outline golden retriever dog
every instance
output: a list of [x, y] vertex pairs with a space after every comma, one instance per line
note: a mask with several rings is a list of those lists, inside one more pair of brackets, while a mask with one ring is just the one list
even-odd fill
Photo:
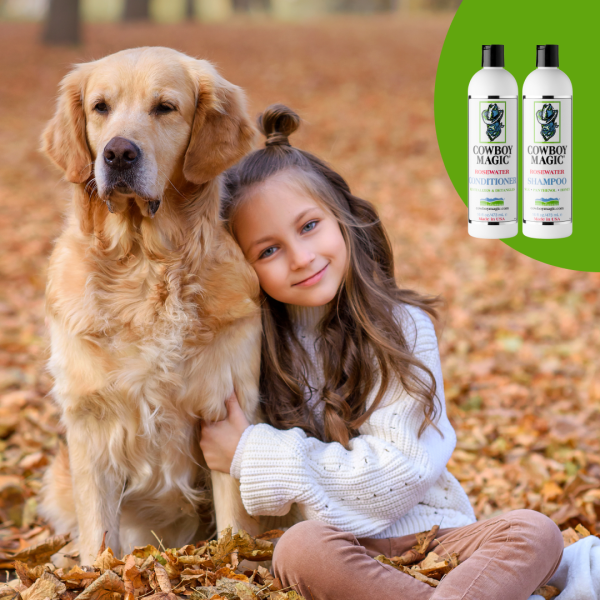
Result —
[[[43, 512], [58, 532], [71, 532], [76, 537], [82, 565], [94, 560], [104, 536], [115, 553], [155, 541], [152, 531], [169, 547], [181, 546], [193, 538], [204, 497], [202, 460], [197, 433], [199, 418], [215, 421], [226, 417], [224, 401], [234, 389], [250, 422], [257, 421], [261, 326], [256, 278], [232, 238], [225, 231], [219, 219], [220, 173], [250, 151], [256, 130], [248, 119], [242, 90], [223, 79], [209, 63], [166, 48], [150, 47], [122, 51], [96, 61], [78, 65], [62, 80], [56, 112], [43, 134], [43, 149], [64, 172], [74, 191], [66, 226], [51, 256], [47, 289], [47, 319], [51, 342], [50, 371], [54, 379], [53, 395], [60, 408], [68, 446], [60, 451], [46, 474], [42, 500]], [[258, 523], [245, 512], [236, 480], [222, 473], [211, 473], [218, 531], [229, 525], [256, 533]]]

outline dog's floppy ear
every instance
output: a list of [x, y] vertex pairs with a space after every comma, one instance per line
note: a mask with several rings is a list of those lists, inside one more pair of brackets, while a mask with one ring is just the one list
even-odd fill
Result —
[[187, 180], [198, 185], [214, 178], [249, 152], [256, 134], [256, 129], [247, 114], [245, 96], [241, 89], [222, 78], [207, 61], [199, 60], [194, 62], [191, 68], [192, 74], [197, 80], [197, 101], [190, 141], [185, 157], [183, 172]]
[[83, 65], [79, 65], [64, 78], [60, 85], [60, 92], [55, 113], [42, 135], [42, 149], [52, 160], [59, 167], [64, 171], [66, 179], [73, 183], [83, 183], [88, 179], [92, 171], [92, 164], [91, 154], [86, 141], [86, 131], [85, 116], [83, 108], [83, 91], [86, 77]]

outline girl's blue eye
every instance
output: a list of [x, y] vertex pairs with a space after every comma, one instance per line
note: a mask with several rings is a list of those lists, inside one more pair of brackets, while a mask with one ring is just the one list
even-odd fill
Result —
[[318, 221], [314, 220], [305, 224], [303, 228], [302, 227], [302, 232], [305, 232], [313, 230], [316, 225]]
[[274, 247], [270, 247], [266, 249], [260, 254], [259, 258], [267, 258], [270, 256], [272, 256], [276, 248]]

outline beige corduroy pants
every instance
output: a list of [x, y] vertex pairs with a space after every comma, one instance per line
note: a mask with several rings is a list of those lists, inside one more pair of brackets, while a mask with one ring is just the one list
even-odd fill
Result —
[[527, 600], [536, 588], [546, 583], [558, 567], [563, 552], [563, 538], [556, 524], [543, 514], [530, 510], [515, 510], [488, 520], [457, 528], [441, 529], [429, 549], [443, 556], [446, 551], [459, 553], [459, 565], [444, 577], [436, 589], [372, 558], [377, 555], [398, 556], [416, 544], [415, 535], [386, 539], [360, 538], [318, 521], [303, 521], [290, 528], [276, 544], [273, 561], [274, 573], [286, 587], [291, 587], [310, 600]]

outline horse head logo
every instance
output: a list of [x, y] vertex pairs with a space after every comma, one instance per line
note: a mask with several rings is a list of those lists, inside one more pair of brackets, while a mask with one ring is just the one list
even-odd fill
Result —
[[538, 121], [542, 126], [541, 131], [542, 136], [546, 142], [547, 141], [554, 136], [559, 125], [555, 123], [558, 116], [558, 110], [553, 108], [551, 104], [544, 104], [542, 109], [536, 112], [536, 117]]
[[490, 104], [488, 108], [482, 112], [482, 119], [487, 127], [486, 133], [490, 141], [490, 142], [496, 139], [501, 133], [501, 131], [504, 126], [501, 122], [505, 111], [499, 109], [497, 104]]

